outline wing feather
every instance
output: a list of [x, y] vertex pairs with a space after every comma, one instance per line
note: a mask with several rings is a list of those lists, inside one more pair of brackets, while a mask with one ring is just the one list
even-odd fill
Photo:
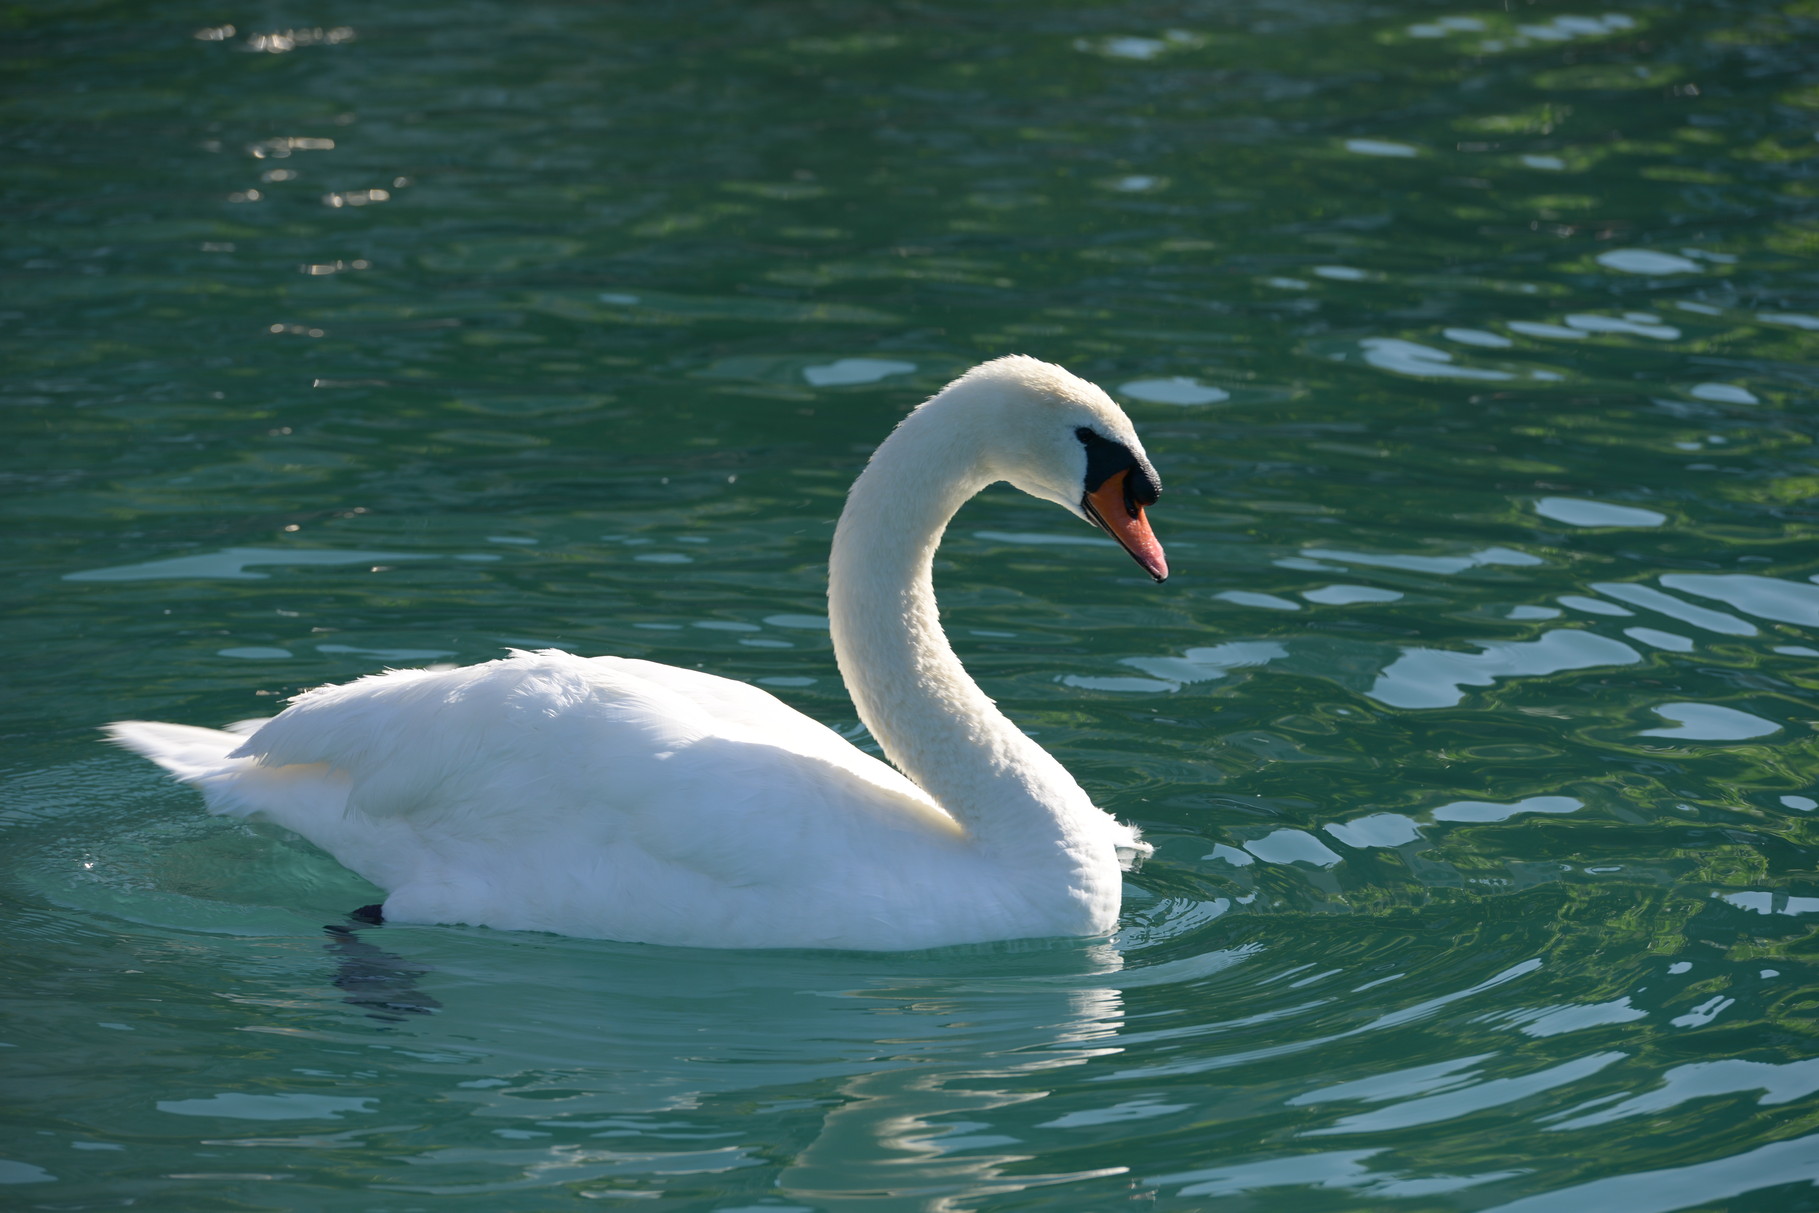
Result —
[[[922, 839], [958, 838], [959, 826], [908, 780], [827, 728], [757, 688], [694, 671], [620, 658], [582, 658], [552, 650], [446, 671], [393, 671], [303, 693], [281, 714], [254, 731], [231, 755], [266, 767], [325, 764], [347, 780], [346, 812], [378, 821], [399, 818], [442, 846], [521, 848], [542, 838], [573, 853], [635, 849], [644, 861], [659, 860], [730, 883], [802, 879], [798, 857], [839, 852], [840, 837], [893, 826]], [[300, 831], [333, 852], [334, 823]]]

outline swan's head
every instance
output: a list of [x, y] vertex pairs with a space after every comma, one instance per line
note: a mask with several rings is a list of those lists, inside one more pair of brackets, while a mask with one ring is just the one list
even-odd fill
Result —
[[1057, 366], [1024, 356], [1007, 356], [977, 366], [949, 387], [980, 398], [992, 410], [989, 449], [983, 452], [994, 474], [1030, 495], [1052, 501], [1110, 534], [1158, 583], [1169, 576], [1165, 556], [1146, 519], [1145, 508], [1157, 501], [1161, 482], [1127, 416], [1101, 388]]

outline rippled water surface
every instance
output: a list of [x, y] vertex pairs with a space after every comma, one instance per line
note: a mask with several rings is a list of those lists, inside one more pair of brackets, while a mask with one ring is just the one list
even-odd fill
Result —
[[[155, 4], [51, 0], [4, 14], [3, 586], [1, 1180], [15, 1209], [545, 1210], [619, 1200], [678, 1210], [1768, 1210], [1819, 1209], [1819, 1058], [1813, 1048], [1819, 569], [1813, 356], [1819, 351], [1819, 8], [1809, 1], [1697, 6], [1222, 4]], [[1159, 849], [1131, 882], [1116, 938], [907, 956], [706, 953], [448, 927], [323, 931], [375, 892], [300, 841], [224, 820], [92, 731], [121, 716], [213, 724], [270, 713], [286, 694], [386, 667], [489, 659], [511, 644], [644, 656], [758, 682], [834, 727], [856, 731], [822, 621], [825, 548], [846, 484], [898, 416], [969, 363], [1011, 351], [1062, 361], [1126, 403], [1167, 483], [1153, 517], [1177, 575], [1164, 587], [1056, 509], [995, 488], [959, 515], [937, 570], [948, 630], [987, 692]]]

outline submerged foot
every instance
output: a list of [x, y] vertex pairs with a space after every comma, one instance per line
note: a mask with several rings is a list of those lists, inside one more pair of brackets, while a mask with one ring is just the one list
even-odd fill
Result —
[[[324, 929], [330, 938], [329, 949], [337, 955], [339, 964], [333, 983], [351, 995], [343, 1001], [366, 1010], [371, 1018], [400, 1021], [403, 1014], [429, 1014], [440, 1008], [440, 1002], [416, 988], [414, 979], [428, 971], [357, 937], [358, 926], [328, 924]], [[384, 925], [383, 904], [369, 904], [350, 911], [347, 917], [356, 924], [367, 926]]]
[[[333, 983], [347, 994], [343, 1001], [362, 1009], [372, 1018], [397, 1022], [412, 1014], [430, 1014], [442, 1007], [438, 1000], [416, 987], [416, 980], [431, 970], [363, 940], [352, 926], [330, 925], [324, 928], [330, 940], [326, 946], [337, 962]], [[376, 923], [381, 920], [376, 905], [355, 912], [349, 917]]]

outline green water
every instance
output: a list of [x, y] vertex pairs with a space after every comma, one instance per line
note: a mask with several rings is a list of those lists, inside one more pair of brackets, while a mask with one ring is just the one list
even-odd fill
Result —
[[[0, 803], [0, 1172], [7, 1208], [209, 1210], [933, 1210], [1786, 1210], [1819, 1208], [1819, 1060], [1813, 1053], [1819, 567], [1814, 355], [1819, 352], [1819, 8], [1809, 2], [1692, 6], [1173, 4], [202, 4], [49, 1], [0, 13], [5, 260]], [[1166, 482], [1153, 519], [1176, 575], [1162, 588], [1058, 510], [997, 488], [962, 511], [937, 569], [947, 628], [981, 684], [1113, 810], [1156, 842], [1115, 939], [909, 956], [705, 953], [445, 927], [323, 933], [374, 891], [301, 843], [220, 819], [92, 731], [123, 716], [212, 724], [271, 713], [286, 694], [390, 666], [487, 659], [519, 644], [649, 657], [757, 682], [840, 729], [856, 729], [821, 623], [825, 546], [846, 484], [895, 418], [967, 364], [1012, 351], [1058, 360], [1125, 402]]]

